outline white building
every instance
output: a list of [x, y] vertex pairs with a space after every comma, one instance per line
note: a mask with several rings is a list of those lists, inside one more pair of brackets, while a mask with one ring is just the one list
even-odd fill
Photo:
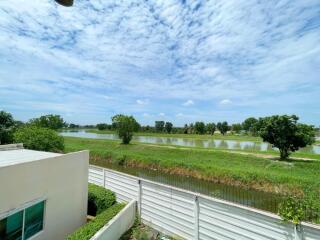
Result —
[[85, 151], [66, 154], [61, 154], [44, 152], [21, 149], [21, 145], [8, 145], [4, 146], [0, 146], [0, 240], [5, 239], [13, 240], [18, 239], [24, 240], [29, 239], [61, 240], [71, 233], [86, 222], [87, 206], [87, 197], [89, 152]]

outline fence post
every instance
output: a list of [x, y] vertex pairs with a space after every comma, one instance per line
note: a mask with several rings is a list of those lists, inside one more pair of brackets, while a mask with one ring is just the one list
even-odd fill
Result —
[[138, 200], [137, 198], [138, 204], [138, 212], [139, 218], [141, 221], [141, 210], [142, 194], [142, 183], [141, 179], [138, 179]]
[[103, 172], [103, 184], [102, 185], [105, 189], [106, 186], [105, 181], [106, 183], [106, 177], [105, 170], [106, 169], [102, 168]]
[[196, 194], [195, 196], [194, 201], [194, 227], [195, 225], [194, 230], [194, 239], [197, 240], [199, 239], [199, 198]]

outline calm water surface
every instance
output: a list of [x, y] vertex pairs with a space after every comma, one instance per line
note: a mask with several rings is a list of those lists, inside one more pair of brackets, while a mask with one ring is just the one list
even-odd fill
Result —
[[115, 170], [150, 180], [177, 187], [182, 188], [187, 190], [222, 199], [232, 202], [244, 205], [271, 212], [277, 213], [279, 203], [284, 199], [280, 195], [253, 190], [240, 187], [231, 186], [226, 184], [216, 183], [209, 181], [201, 180], [196, 178], [164, 173], [154, 170], [129, 167], [125, 167], [108, 163], [103, 160], [90, 160], [90, 164], [99, 166]]
[[[204, 140], [187, 138], [167, 137], [141, 136], [133, 136], [133, 140], [139, 142], [143, 143], [160, 144], [175, 145], [189, 147], [215, 148], [223, 149], [238, 150], [254, 150], [263, 151], [272, 150], [277, 151], [277, 149], [272, 148], [271, 144], [260, 142], [262, 143], [258, 143], [250, 141], [224, 140], [220, 140], [212, 139]], [[61, 132], [62, 137], [63, 136], [79, 137], [86, 138], [100, 139], [119, 140], [118, 136], [115, 134], [102, 134], [90, 133], [82, 130], [80, 131], [69, 131]], [[313, 145], [315, 146], [309, 146], [305, 148], [300, 149], [299, 152], [318, 154], [320, 154], [320, 146]]]

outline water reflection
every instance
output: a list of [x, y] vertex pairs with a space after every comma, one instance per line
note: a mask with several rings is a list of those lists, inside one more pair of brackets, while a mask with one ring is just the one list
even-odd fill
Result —
[[[212, 139], [204, 140], [187, 138], [165, 137], [141, 136], [134, 136], [133, 140], [138, 142], [156, 144], [162, 144], [183, 146], [190, 147], [213, 148], [227, 149], [236, 150], [249, 150], [261, 151], [274, 150], [270, 144], [266, 143], [259, 143], [248, 141], [224, 140], [220, 140]], [[101, 139], [105, 139], [116, 140], [120, 138], [115, 134], [102, 134], [90, 133], [83, 130], [78, 132], [72, 131], [67, 131], [59, 133], [64, 136], [81, 137], [86, 138]], [[300, 149], [299, 152], [318, 154], [320, 154], [320, 146], [313, 145], [305, 148]]]
[[143, 178], [169, 185], [200, 193], [206, 195], [211, 196], [222, 199], [232, 202], [276, 213], [278, 208], [279, 203], [284, 199], [276, 194], [261, 192], [262, 191], [251, 190], [241, 187], [231, 186], [226, 184], [216, 183], [195, 178], [191, 177], [182, 176], [173, 174], [168, 174], [152, 170], [130, 167], [125, 167], [108, 163], [103, 160], [90, 160], [91, 164], [112, 169]]

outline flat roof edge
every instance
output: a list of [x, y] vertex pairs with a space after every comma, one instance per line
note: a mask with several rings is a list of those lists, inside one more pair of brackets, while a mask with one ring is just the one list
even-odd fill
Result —
[[24, 143], [18, 143], [16, 144], [12, 144], [0, 145], [0, 151], [16, 150], [20, 149], [24, 149], [23, 144]]

